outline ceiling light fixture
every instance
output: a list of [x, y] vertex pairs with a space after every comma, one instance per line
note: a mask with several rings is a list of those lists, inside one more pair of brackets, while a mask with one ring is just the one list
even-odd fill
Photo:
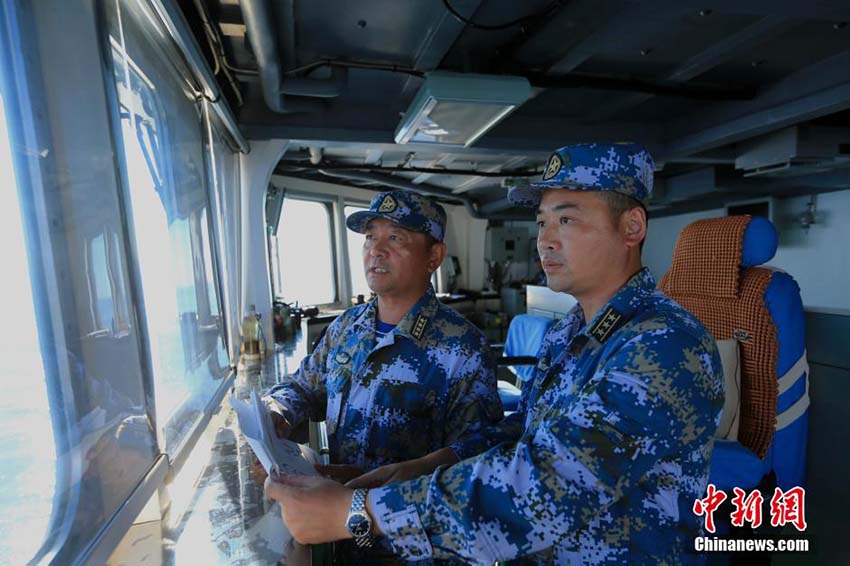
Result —
[[531, 93], [531, 86], [526, 78], [512, 76], [467, 74], [436, 71], [426, 73], [425, 80], [397, 128], [394, 137], [396, 143], [401, 144], [412, 142], [469, 146], [528, 99]]

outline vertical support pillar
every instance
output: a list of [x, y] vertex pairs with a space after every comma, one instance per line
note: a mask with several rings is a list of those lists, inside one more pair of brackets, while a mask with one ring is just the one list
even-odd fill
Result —
[[272, 308], [272, 301], [265, 220], [265, 209], [266, 193], [273, 170], [289, 146], [287, 140], [252, 141], [250, 154], [240, 156], [241, 204], [241, 224], [239, 248], [241, 252], [241, 263], [236, 267], [239, 271], [240, 291], [237, 311], [240, 315], [237, 324], [250, 304], [254, 304], [258, 312], [262, 314], [262, 326], [269, 350], [273, 349]]

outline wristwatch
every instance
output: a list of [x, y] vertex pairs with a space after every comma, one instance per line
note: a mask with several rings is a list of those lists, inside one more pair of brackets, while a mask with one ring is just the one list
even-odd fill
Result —
[[368, 489], [354, 489], [350, 510], [346, 522], [346, 528], [353, 537], [356, 544], [360, 547], [366, 548], [371, 546], [373, 542], [372, 531], [372, 521], [366, 510], [366, 500]]

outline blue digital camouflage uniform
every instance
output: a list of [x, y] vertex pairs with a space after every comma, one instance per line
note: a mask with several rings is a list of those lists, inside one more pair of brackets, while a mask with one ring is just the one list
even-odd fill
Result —
[[702, 557], [693, 553], [693, 537], [700, 533], [701, 521], [691, 510], [694, 499], [702, 496], [706, 486], [711, 452], [723, 402], [722, 368], [713, 338], [693, 316], [656, 290], [651, 274], [643, 268], [586, 324], [579, 304], [547, 333], [534, 378], [524, 384], [520, 410], [485, 432], [495, 441], [505, 441], [482, 454], [419, 479], [374, 489], [368, 494], [378, 526], [402, 558], [458, 558], [481, 565], [521, 557], [536, 564], [697, 563]]
[[[723, 400], [722, 371], [714, 340], [695, 318], [657, 291], [652, 277], [646, 269], [639, 272], [586, 323], [580, 306], [549, 329], [533, 379], [524, 384], [519, 410], [484, 434], [503, 443], [478, 456], [419, 479], [372, 490], [369, 497], [377, 523], [398, 554], [406, 558], [451, 557], [482, 564], [522, 557], [521, 562], [545, 564], [656, 563], [700, 562], [700, 556], [689, 552], [702, 523], [691, 511], [694, 498], [701, 497], [707, 482], [710, 454]], [[507, 195], [514, 204], [537, 207], [544, 189], [615, 190], [647, 206], [652, 190], [653, 159], [639, 144], [582, 144], [561, 148], [551, 156], [540, 181], [512, 188]]]
[[[485, 336], [463, 316], [439, 302], [430, 287], [393, 330], [380, 339], [376, 338], [377, 301], [349, 309], [331, 324], [319, 346], [294, 375], [270, 391], [271, 396], [293, 426], [307, 419], [326, 420], [332, 463], [354, 465], [366, 470], [419, 457], [441, 448], [451, 447], [460, 459], [476, 454], [493, 445], [480, 431], [502, 419], [502, 407], [496, 383], [495, 366]], [[372, 219], [385, 218], [411, 231], [427, 233], [437, 241], [444, 241], [446, 212], [435, 200], [409, 191], [394, 190], [375, 195], [367, 211], [356, 212], [347, 218], [348, 229], [363, 233]], [[352, 564], [398, 563], [380, 541], [375, 549], [359, 549], [353, 544], [338, 546], [339, 557]]]
[[298, 371], [269, 392], [293, 427], [307, 418], [326, 422], [332, 463], [355, 465], [367, 471], [388, 464], [419, 457], [443, 447], [452, 447], [460, 459], [477, 453], [493, 445], [481, 435], [481, 429], [502, 419], [502, 407], [497, 390], [494, 362], [483, 334], [461, 315], [437, 300], [432, 287], [425, 294], [391, 332], [377, 343], [375, 338], [376, 301], [350, 308], [332, 323], [315, 351], [303, 361]]
[[[431, 286], [394, 329], [380, 340], [376, 339], [377, 301], [351, 308], [332, 323], [318, 347], [301, 365], [300, 369], [268, 393], [294, 427], [307, 418], [326, 421], [332, 463], [355, 465], [367, 471], [388, 464], [420, 457], [443, 447], [452, 447], [460, 459], [475, 454], [490, 446], [480, 434], [482, 428], [501, 419], [502, 407], [497, 388], [494, 362], [484, 335], [460, 314], [439, 302]], [[435, 200], [409, 191], [394, 190], [377, 194], [367, 210], [351, 214], [345, 222], [350, 230], [363, 233], [372, 219], [385, 218], [409, 230], [428, 234], [437, 241], [444, 241], [446, 212]]]

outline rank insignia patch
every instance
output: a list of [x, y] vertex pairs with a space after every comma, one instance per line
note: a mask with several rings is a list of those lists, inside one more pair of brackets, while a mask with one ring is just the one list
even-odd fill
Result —
[[590, 335], [597, 339], [601, 344], [616, 330], [625, 322], [623, 315], [609, 305], [590, 330]]
[[428, 322], [428, 317], [422, 316], [424, 315], [419, 315], [416, 320], [411, 333], [417, 340], [422, 338], [423, 335]]

